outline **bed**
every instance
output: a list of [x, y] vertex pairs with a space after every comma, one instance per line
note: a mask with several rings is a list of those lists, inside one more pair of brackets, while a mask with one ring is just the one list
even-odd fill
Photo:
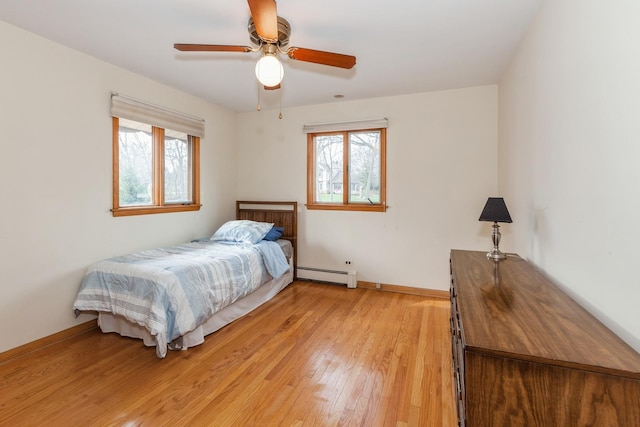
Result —
[[163, 359], [169, 350], [185, 350], [204, 342], [205, 337], [246, 314], [272, 298], [294, 280], [297, 255], [297, 202], [247, 201], [236, 201], [236, 219], [223, 224], [210, 238], [200, 239], [176, 246], [148, 250], [100, 261], [90, 266], [84, 276], [74, 304], [75, 315], [87, 311], [98, 313], [98, 324], [103, 333], [117, 333], [123, 336], [141, 339], [145, 345], [155, 347], [157, 356]]

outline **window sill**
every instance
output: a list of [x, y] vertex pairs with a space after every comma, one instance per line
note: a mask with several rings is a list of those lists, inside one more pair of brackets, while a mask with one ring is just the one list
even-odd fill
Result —
[[115, 209], [111, 209], [112, 215], [115, 217], [126, 216], [141, 215], [156, 214], [178, 212], [195, 211], [199, 211], [201, 206], [200, 204], [193, 204], [189, 205], [177, 205], [155, 206], [122, 207]]
[[360, 205], [356, 204], [348, 205], [338, 204], [306, 203], [306, 208], [310, 210], [325, 210], [348, 211], [353, 211], [376, 212], [386, 212], [386, 208], [387, 208], [385, 204], [366, 205], [364, 204]]

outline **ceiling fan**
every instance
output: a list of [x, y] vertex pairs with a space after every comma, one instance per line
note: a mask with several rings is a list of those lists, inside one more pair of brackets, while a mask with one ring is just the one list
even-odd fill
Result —
[[355, 56], [298, 47], [288, 47], [291, 28], [288, 22], [283, 18], [277, 16], [276, 0], [248, 0], [251, 16], [248, 25], [249, 37], [254, 46], [195, 44], [188, 44], [178, 43], [174, 44], [174, 48], [180, 51], [213, 52], [253, 52], [262, 51], [263, 55], [256, 65], [256, 76], [259, 82], [268, 90], [279, 89], [284, 73], [283, 67], [277, 57], [278, 53], [286, 54], [291, 59], [347, 69], [351, 69], [356, 63]]

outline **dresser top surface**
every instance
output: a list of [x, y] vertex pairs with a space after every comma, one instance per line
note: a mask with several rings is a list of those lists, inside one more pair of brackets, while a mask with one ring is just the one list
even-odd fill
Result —
[[640, 379], [640, 355], [607, 328], [524, 259], [511, 256], [497, 263], [487, 259], [485, 252], [451, 250], [452, 285], [456, 288], [456, 297], [464, 333], [464, 343], [468, 350], [485, 352], [496, 355], [508, 355], [538, 362], [569, 366], [578, 365], [606, 373], [630, 373], [632, 377]]

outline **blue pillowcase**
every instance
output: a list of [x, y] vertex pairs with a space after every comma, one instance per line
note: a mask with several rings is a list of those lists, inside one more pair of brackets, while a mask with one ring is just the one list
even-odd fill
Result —
[[284, 232], [284, 227], [280, 227], [274, 226], [269, 231], [264, 238], [264, 240], [273, 241], [275, 241], [281, 238]]

